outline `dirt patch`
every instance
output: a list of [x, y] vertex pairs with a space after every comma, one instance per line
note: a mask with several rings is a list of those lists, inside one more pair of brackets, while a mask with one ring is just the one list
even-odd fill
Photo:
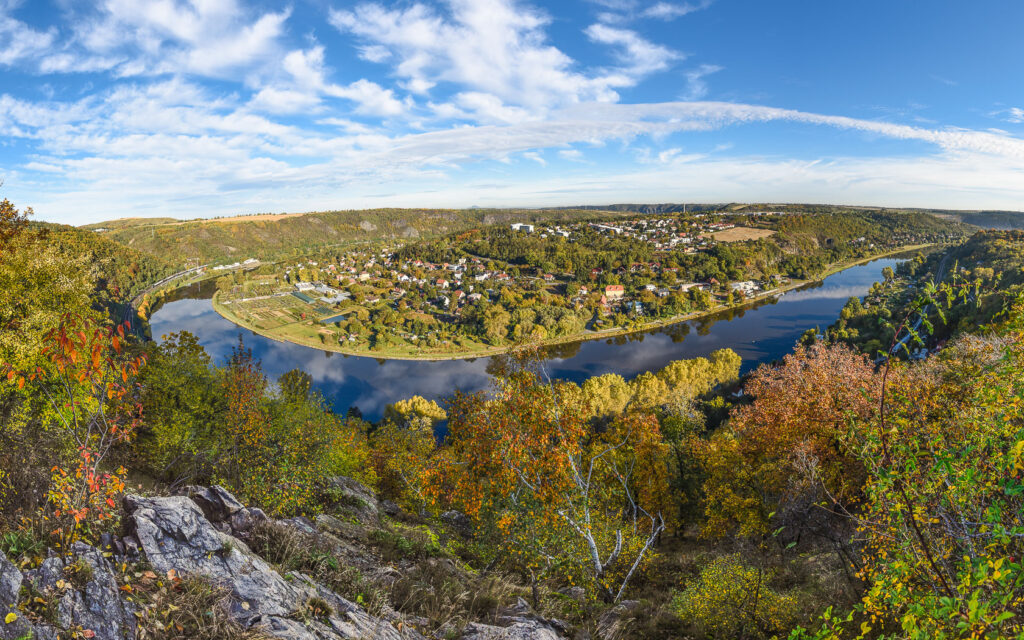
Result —
[[709, 235], [717, 241], [722, 242], [733, 242], [762, 239], [769, 237], [777, 233], [773, 230], [745, 227], [735, 227], [733, 228], [704, 235]]

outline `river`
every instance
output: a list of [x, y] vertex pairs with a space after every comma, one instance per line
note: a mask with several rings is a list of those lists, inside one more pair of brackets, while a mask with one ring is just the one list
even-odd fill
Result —
[[[743, 372], [786, 355], [806, 330], [817, 326], [823, 329], [834, 322], [848, 297], [864, 295], [873, 283], [882, 279], [881, 272], [886, 265], [894, 268], [902, 260], [888, 257], [850, 268], [776, 299], [693, 321], [624, 336], [551, 347], [545, 367], [551, 377], [580, 382], [586, 378], [611, 372], [630, 378], [644, 371], [657, 370], [673, 360], [703, 356], [719, 348], [731, 348], [743, 357]], [[151, 320], [152, 335], [158, 340], [171, 332], [188, 331], [194, 334], [216, 363], [223, 363], [241, 338], [261, 361], [265, 372], [273, 379], [296, 367], [312, 375], [316, 389], [340, 412], [356, 405], [368, 420], [380, 419], [386, 404], [417, 394], [435, 400], [449, 395], [458, 388], [469, 393], [489, 386], [491, 358], [437, 361], [381, 360], [370, 357], [350, 356], [272, 340], [239, 327], [219, 316], [210, 305], [212, 282], [180, 290], [153, 313]]]

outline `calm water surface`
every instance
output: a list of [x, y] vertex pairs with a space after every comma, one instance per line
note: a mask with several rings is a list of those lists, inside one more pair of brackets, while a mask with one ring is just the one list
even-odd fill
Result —
[[[822, 282], [784, 295], [780, 299], [686, 323], [635, 334], [556, 347], [549, 350], [546, 367], [550, 376], [579, 382], [591, 376], [614, 372], [628, 379], [644, 371], [659, 369], [673, 360], [703, 356], [719, 348], [732, 348], [743, 357], [743, 372], [787, 354], [804, 331], [817, 326], [823, 329], [832, 323], [849, 297], [864, 295], [886, 266], [896, 267], [900, 259], [880, 259], [828, 277]], [[488, 387], [490, 358], [467, 360], [429, 361], [378, 360], [370, 357], [348, 356], [268, 339], [228, 322], [213, 310], [209, 299], [214, 287], [207, 285], [182, 290], [177, 300], [167, 302], [152, 315], [151, 323], [154, 339], [179, 330], [194, 333], [216, 363], [224, 363], [241, 336], [272, 379], [296, 367], [312, 375], [316, 387], [338, 412], [357, 405], [368, 420], [380, 419], [385, 405], [415, 394], [437, 400], [457, 390], [474, 391]]]

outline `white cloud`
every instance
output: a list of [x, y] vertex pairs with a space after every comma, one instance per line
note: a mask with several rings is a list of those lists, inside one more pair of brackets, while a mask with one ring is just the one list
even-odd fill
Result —
[[696, 4], [688, 3], [677, 4], [666, 2], [657, 2], [646, 9], [640, 14], [644, 17], [665, 20], [672, 20], [706, 8], [711, 5], [711, 0], [706, 0]]
[[596, 23], [587, 28], [585, 32], [590, 39], [600, 43], [622, 47], [620, 58], [630, 74], [642, 76], [668, 68], [671, 62], [681, 59], [683, 55], [679, 53], [660, 45], [655, 44], [639, 36], [635, 31], [612, 27], [600, 23]]
[[722, 70], [722, 67], [715, 65], [703, 64], [696, 68], [687, 71], [683, 74], [687, 80], [687, 92], [682, 98], [686, 100], [697, 100], [706, 96], [708, 92], [707, 82], [703, 79], [709, 75]]
[[511, 0], [448, 0], [446, 16], [420, 3], [398, 9], [390, 9], [375, 3], [363, 4], [350, 11], [331, 11], [330, 21], [338, 30], [356, 35], [379, 56], [386, 50], [394, 57], [394, 73], [413, 93], [426, 94], [442, 82], [454, 85], [465, 94], [492, 95], [504, 105], [525, 109], [538, 116], [562, 105], [591, 100], [611, 101], [619, 98], [614, 88], [635, 85], [635, 79], [616, 71], [587, 75], [576, 70], [574, 61], [557, 48], [547, 43], [544, 28], [550, 19], [540, 11]]
[[263, 87], [253, 98], [250, 103], [251, 107], [257, 110], [278, 114], [290, 114], [306, 112], [319, 106], [321, 101], [318, 96], [307, 91], [301, 91], [290, 89], [280, 89], [272, 87]]
[[320, 96], [324, 95], [356, 102], [355, 113], [380, 117], [390, 117], [405, 113], [406, 105], [396, 98], [393, 91], [365, 79], [361, 79], [344, 86], [331, 83], [327, 79], [328, 72], [324, 60], [324, 48], [318, 45], [308, 49], [291, 51], [283, 58], [282, 67], [290, 78], [283, 86], [279, 83], [264, 87], [251, 101], [252, 108], [282, 113], [295, 113], [320, 104]]
[[[999, 132], [925, 128], [751, 105], [708, 102], [635, 105], [586, 103], [553, 111], [549, 118], [389, 135], [379, 128], [328, 117], [318, 121], [319, 127], [284, 125], [253, 113], [242, 100], [211, 95], [208, 90], [178, 79], [144, 86], [124, 86], [97, 98], [85, 98], [77, 102], [36, 104], [0, 96], [0, 133], [36, 144], [37, 154], [8, 189], [34, 188], [31, 204], [46, 218], [78, 221], [124, 215], [206, 215], [248, 211], [317, 209], [344, 206], [386, 206], [535, 205], [637, 199], [696, 199], [693, 192], [709, 199], [788, 199], [875, 203], [936, 205], [940, 201], [1007, 208], [1024, 196], [1024, 140]], [[857, 131], [936, 145], [936, 155], [893, 159], [840, 159], [812, 162], [746, 157], [711, 159], [696, 154], [684, 155], [674, 146], [656, 154], [659, 170], [609, 173], [593, 167], [585, 177], [566, 176], [542, 185], [507, 179], [490, 189], [476, 188], [463, 178], [453, 182], [449, 172], [458, 166], [462, 175], [478, 160], [507, 161], [516, 154], [542, 164], [544, 149], [554, 149], [561, 159], [581, 160], [573, 146], [772, 122], [785, 121]], [[294, 63], [298, 76], [316, 80], [302, 71], [310, 67]], [[396, 194], [384, 200], [374, 197], [383, 188]]]
[[365, 79], [360, 79], [346, 86], [332, 85], [325, 87], [324, 91], [329, 95], [345, 98], [357, 103], [356, 113], [381, 117], [396, 116], [405, 112], [407, 106], [395, 97], [392, 90], [383, 88], [379, 85]]
[[658, 156], [658, 161], [662, 163], [668, 163], [679, 155], [683, 150], [679, 148], [672, 148], [667, 150], [660, 152]]
[[35, 59], [50, 50], [57, 37], [57, 31], [52, 28], [46, 31], [39, 31], [34, 29], [22, 22], [3, 14], [4, 9], [0, 8], [0, 65], [9, 66]]
[[391, 53], [385, 46], [371, 45], [368, 46], [359, 47], [359, 56], [361, 59], [376, 63], [382, 63], [391, 58]]
[[535, 152], [527, 152], [523, 154], [523, 157], [532, 160], [536, 162], [542, 166], [547, 166], [547, 162], [539, 153]]
[[1004, 113], [1006, 121], [1012, 123], [1017, 124], [1024, 123], [1024, 109], [1016, 107], [1012, 107], [1007, 110]]
[[40, 60], [40, 71], [45, 73], [114, 70], [119, 77], [184, 73], [234, 79], [242, 72], [256, 69], [279, 60], [280, 43], [290, 11], [255, 13], [233, 0], [103, 0], [96, 8], [88, 8], [83, 4], [67, 4], [70, 36], [59, 43], [61, 47]]

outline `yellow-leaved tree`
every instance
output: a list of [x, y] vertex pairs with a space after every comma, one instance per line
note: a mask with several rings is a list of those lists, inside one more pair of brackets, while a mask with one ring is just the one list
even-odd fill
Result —
[[547, 576], [557, 576], [587, 588], [594, 595], [611, 603], [622, 598], [632, 578], [652, 559], [652, 546], [665, 526], [662, 499], [667, 489], [666, 448], [653, 415], [636, 413], [620, 418], [598, 434], [575, 401], [574, 385], [547, 383], [538, 372], [523, 369], [499, 378], [492, 394], [457, 395], [450, 404], [447, 442], [434, 459], [426, 487], [437, 508], [459, 508], [473, 519], [479, 539], [491, 542], [495, 561], [521, 573], [534, 584]]

